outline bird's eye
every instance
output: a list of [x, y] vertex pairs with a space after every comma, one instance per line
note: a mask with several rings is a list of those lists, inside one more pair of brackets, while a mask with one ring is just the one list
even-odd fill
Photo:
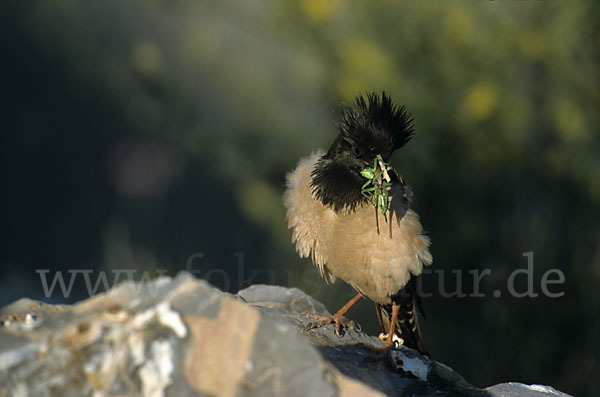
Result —
[[361, 157], [362, 155], [362, 153], [360, 149], [356, 146], [354, 146], [354, 153], [357, 157]]

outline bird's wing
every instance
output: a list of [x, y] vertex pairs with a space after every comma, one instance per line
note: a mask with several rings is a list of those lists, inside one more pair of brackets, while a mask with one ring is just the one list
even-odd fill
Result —
[[300, 161], [296, 169], [287, 175], [286, 188], [283, 199], [287, 212], [288, 227], [293, 229], [292, 240], [296, 246], [296, 250], [301, 257], [310, 257], [327, 283], [333, 283], [336, 278], [329, 270], [326, 265], [327, 258], [323, 255], [325, 251], [320, 245], [325, 240], [321, 237], [329, 232], [327, 225], [332, 224], [333, 211], [314, 199], [310, 184], [311, 174], [318, 159], [322, 156], [323, 152], [319, 151]]

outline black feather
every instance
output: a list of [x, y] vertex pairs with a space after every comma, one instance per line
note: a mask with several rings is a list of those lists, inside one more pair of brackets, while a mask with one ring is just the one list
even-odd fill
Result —
[[358, 172], [354, 172], [342, 164], [331, 160], [321, 159], [315, 166], [312, 175], [311, 186], [314, 196], [325, 205], [330, 206], [337, 212], [344, 210], [354, 211], [358, 205], [367, 201], [361, 192], [361, 186], [366, 181]]
[[407, 112], [404, 105], [398, 107], [392, 103], [391, 98], [384, 93], [383, 91], [380, 98], [376, 93], [371, 92], [366, 94], [366, 100], [364, 96], [359, 96], [355, 98], [355, 104], [353, 107], [343, 106], [338, 115], [338, 123], [341, 133], [351, 139], [366, 132], [390, 141], [390, 153], [406, 144], [411, 138], [414, 132], [413, 119], [410, 113]]

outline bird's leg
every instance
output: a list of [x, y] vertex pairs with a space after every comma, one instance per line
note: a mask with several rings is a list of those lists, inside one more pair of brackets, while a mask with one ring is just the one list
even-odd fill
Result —
[[[392, 315], [391, 315], [389, 332], [385, 338], [384, 346], [381, 348], [377, 348], [373, 349], [378, 353], [373, 357], [367, 357], [365, 360], [370, 362], [379, 360], [383, 358], [386, 358], [395, 345], [394, 342], [394, 336], [395, 326], [397, 319], [399, 308], [401, 306], [393, 302], [392, 307]], [[380, 335], [380, 339], [382, 338]]]
[[400, 306], [398, 304], [394, 303], [392, 305], [392, 315], [390, 321], [390, 327], [387, 339], [385, 341], [383, 349], [387, 351], [391, 350], [394, 346], [394, 342], [393, 339], [398, 312]]
[[304, 330], [308, 330], [324, 326], [330, 324], [334, 324], [334, 328], [336, 335], [340, 336], [340, 337], [344, 335], [344, 329], [351, 327], [360, 329], [360, 325], [352, 321], [346, 321], [343, 316], [362, 298], [362, 294], [357, 294], [336, 312], [336, 313], [329, 317], [303, 312], [301, 314], [307, 317], [319, 320], [308, 324]]

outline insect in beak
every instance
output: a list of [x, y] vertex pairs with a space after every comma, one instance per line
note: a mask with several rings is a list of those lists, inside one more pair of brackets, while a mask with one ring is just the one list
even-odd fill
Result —
[[387, 223], [387, 213], [389, 209], [391, 198], [389, 194], [391, 187], [391, 179], [388, 172], [393, 169], [388, 164], [384, 162], [381, 155], [377, 155], [374, 160], [373, 167], [365, 167], [360, 173], [368, 181], [364, 183], [361, 189], [362, 195], [368, 199], [375, 209], [375, 213], [377, 229], [379, 235], [378, 213], [380, 211]]

